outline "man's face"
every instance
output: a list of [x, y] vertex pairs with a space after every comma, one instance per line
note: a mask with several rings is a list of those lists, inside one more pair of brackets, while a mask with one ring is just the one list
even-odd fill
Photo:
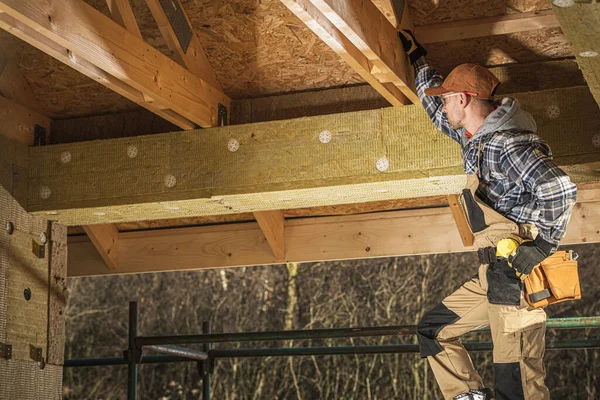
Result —
[[462, 108], [461, 102], [463, 95], [462, 93], [452, 93], [441, 96], [444, 105], [441, 111], [445, 112], [451, 128], [455, 130], [463, 127], [463, 121], [465, 116], [465, 112], [463, 106]]

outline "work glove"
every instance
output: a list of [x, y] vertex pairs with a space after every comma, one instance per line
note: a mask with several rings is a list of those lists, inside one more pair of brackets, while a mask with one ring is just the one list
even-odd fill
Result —
[[409, 57], [409, 59], [412, 66], [418, 59], [427, 54], [427, 51], [419, 44], [414, 35], [411, 31], [407, 30], [402, 30], [397, 33], [402, 43], [404, 50]]
[[522, 280], [523, 280], [530, 274], [534, 267], [538, 265], [555, 251], [554, 245], [545, 241], [539, 235], [535, 240], [524, 242], [516, 248], [515, 252], [508, 257], [508, 262], [515, 270], [516, 275]]

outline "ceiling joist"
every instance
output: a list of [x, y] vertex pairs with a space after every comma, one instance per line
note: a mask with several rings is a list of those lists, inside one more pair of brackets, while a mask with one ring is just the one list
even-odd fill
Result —
[[[193, 74], [164, 55], [124, 28], [81, 0], [51, 0], [43, 2], [32, 0], [0, 0], [0, 11], [4, 12], [0, 26], [17, 36], [62, 61], [74, 57], [79, 58], [92, 68], [77, 68], [85, 73], [92, 69], [99, 69], [123, 83], [122, 91], [127, 92], [132, 88], [142, 93], [142, 103], [148, 97], [157, 102], [148, 109], [158, 109], [168, 113], [173, 112], [202, 127], [216, 126], [218, 122], [218, 107], [219, 103], [228, 108], [231, 100], [219, 90]], [[102, 77], [101, 84], [111, 79]], [[94, 79], [98, 80], [98, 74], [91, 74]]]
[[[193, 131], [30, 148], [31, 161], [28, 211], [43, 214], [55, 212], [55, 218], [67, 225], [75, 225], [276, 210], [458, 193], [464, 182], [459, 146], [437, 131], [420, 105], [224, 127]], [[600, 149], [592, 146], [594, 136], [600, 129], [600, 111], [586, 86], [516, 94], [523, 108], [534, 115], [541, 135], [553, 148], [555, 161], [566, 169], [578, 183], [599, 180]], [[73, 161], [67, 164], [56, 164], [64, 151], [73, 154]], [[566, 133], [570, 144], [563, 144]]]
[[419, 26], [415, 28], [415, 34], [419, 42], [423, 44], [492, 36], [541, 29], [552, 28], [560, 26], [552, 9], [548, 11], [521, 13], [480, 19]]
[[[281, 0], [287, 7], [318, 36], [356, 70], [369, 83], [394, 105], [399, 105], [419, 102], [406, 58], [396, 31], [372, 2], [357, 0]], [[393, 85], [404, 96], [399, 96], [394, 93], [394, 89], [390, 90], [389, 84]]]
[[[304, 262], [456, 252], [473, 251], [472, 247], [463, 246], [449, 207], [431, 209], [394, 211], [330, 217], [303, 218], [287, 220], [285, 234], [286, 247], [285, 262]], [[137, 273], [281, 263], [273, 254], [269, 246], [263, 239], [263, 233], [257, 223], [238, 223], [222, 225], [143, 231], [121, 233], [119, 258], [120, 266], [119, 273]], [[598, 189], [580, 191], [579, 201], [574, 208], [563, 244], [593, 243], [600, 242], [600, 235], [597, 228], [600, 223], [600, 206]], [[84, 236], [69, 238], [68, 276], [104, 275], [116, 273], [107, 269], [91, 243]]]

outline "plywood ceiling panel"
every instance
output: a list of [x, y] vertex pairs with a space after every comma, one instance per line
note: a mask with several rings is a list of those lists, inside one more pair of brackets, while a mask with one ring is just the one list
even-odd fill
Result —
[[[183, 5], [205, 50], [225, 93], [235, 99], [261, 97], [274, 94], [343, 86], [363, 82], [360, 77], [300, 21], [277, 0], [182, 0]], [[44, 113], [54, 118], [70, 118], [78, 116], [113, 113], [138, 109], [138, 106], [8, 34], [2, 31], [0, 35], [0, 45], [10, 51], [9, 56], [17, 62], [36, 94]], [[574, 56], [560, 29], [548, 29], [510, 35], [432, 44], [427, 45], [430, 60], [445, 72], [461, 62], [476, 62], [490, 66], [516, 62], [523, 63]], [[550, 8], [546, 0], [408, 0], [416, 25], [430, 24], [496, 16], [510, 13], [536, 11]], [[165, 54], [171, 55], [146, 5], [144, 0], [130, 0], [138, 23], [145, 40]], [[105, 0], [84, 0], [107, 16], [108, 10]]]

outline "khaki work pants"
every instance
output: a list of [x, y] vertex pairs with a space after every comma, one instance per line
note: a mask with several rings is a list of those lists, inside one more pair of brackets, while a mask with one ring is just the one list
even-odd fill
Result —
[[[445, 399], [450, 400], [455, 396], [472, 390], [485, 388], [480, 376], [476, 371], [468, 353], [458, 338], [465, 333], [489, 325], [494, 346], [493, 352], [495, 400], [546, 400], [550, 398], [548, 390], [544, 383], [545, 371], [543, 360], [545, 347], [546, 312], [542, 309], [530, 309], [524, 298], [523, 285], [506, 261], [490, 265], [480, 265], [477, 275], [443, 300], [440, 304], [423, 316], [418, 327], [418, 338], [422, 357], [427, 357]], [[482, 203], [481, 205], [487, 228], [475, 234], [477, 247], [494, 246], [500, 238], [511, 236], [532, 239], [537, 232], [529, 226], [518, 226]], [[470, 181], [470, 188], [476, 188], [477, 182]]]

